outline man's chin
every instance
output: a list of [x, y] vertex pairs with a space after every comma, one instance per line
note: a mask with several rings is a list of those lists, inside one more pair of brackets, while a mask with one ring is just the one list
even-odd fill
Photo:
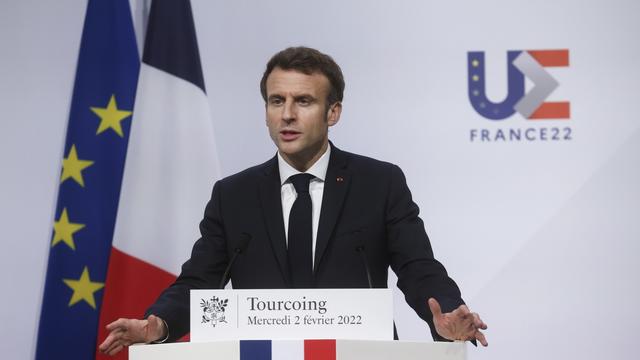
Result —
[[317, 157], [322, 148], [322, 144], [314, 144], [312, 145], [305, 143], [300, 139], [296, 139], [296, 140], [288, 142], [279, 141], [277, 145], [279, 153], [290, 163], [292, 162], [297, 163], [306, 163], [312, 160]]
[[283, 155], [294, 157], [298, 156], [301, 152], [301, 147], [298, 141], [290, 141], [286, 142], [281, 141], [277, 145], [279, 152]]

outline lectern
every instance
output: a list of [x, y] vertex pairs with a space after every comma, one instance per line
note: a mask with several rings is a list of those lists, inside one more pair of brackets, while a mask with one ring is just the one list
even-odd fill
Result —
[[466, 344], [462, 342], [445, 343], [393, 341], [392, 328], [393, 321], [391, 293], [389, 289], [268, 289], [214, 290], [191, 290], [190, 321], [190, 337], [192, 342], [167, 344], [129, 346], [129, 360], [369, 360], [466, 360]]

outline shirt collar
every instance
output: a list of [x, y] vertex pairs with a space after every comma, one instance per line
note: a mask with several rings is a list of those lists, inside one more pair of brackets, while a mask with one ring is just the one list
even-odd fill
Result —
[[[323, 155], [305, 172], [314, 176], [322, 181], [326, 180], [325, 179], [329, 163], [331, 149], [331, 145], [328, 143], [327, 149]], [[277, 155], [278, 159], [279, 175], [280, 173], [281, 185], [282, 185], [288, 180], [290, 176], [301, 173], [301, 172], [297, 170], [287, 163], [278, 151]]]

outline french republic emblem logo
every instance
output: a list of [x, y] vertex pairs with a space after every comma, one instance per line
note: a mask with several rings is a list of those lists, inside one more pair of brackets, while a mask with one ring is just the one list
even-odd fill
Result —
[[203, 311], [203, 314], [201, 323], [210, 323], [214, 327], [219, 323], [228, 323], [225, 319], [225, 310], [228, 303], [228, 299], [223, 300], [215, 296], [208, 300], [202, 299], [200, 305]]

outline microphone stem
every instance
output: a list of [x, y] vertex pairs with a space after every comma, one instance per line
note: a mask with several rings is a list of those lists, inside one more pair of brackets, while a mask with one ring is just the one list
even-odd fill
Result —
[[234, 253], [224, 273], [219, 285], [218, 289], [223, 289], [225, 285], [229, 275], [230, 270], [237, 257], [241, 252], [242, 251], [238, 248], [237, 248]]
[[366, 257], [366, 255], [363, 248], [359, 248], [358, 251], [360, 255], [364, 265], [367, 277], [369, 288], [374, 288], [372, 282], [371, 274], [370, 271]]

